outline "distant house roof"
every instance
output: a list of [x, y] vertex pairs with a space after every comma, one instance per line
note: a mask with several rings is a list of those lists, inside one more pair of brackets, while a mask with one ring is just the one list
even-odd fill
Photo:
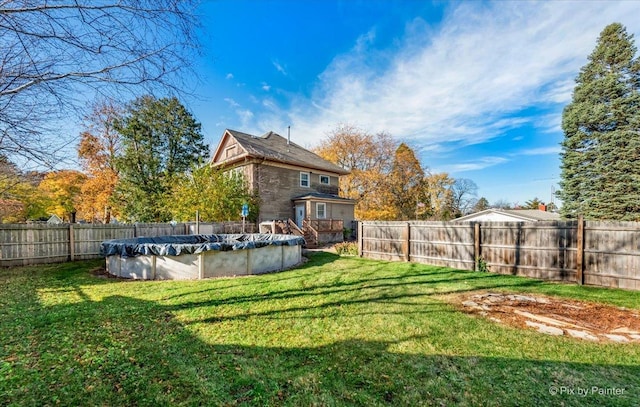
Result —
[[[213, 156], [213, 162], [218, 165], [223, 164], [232, 164], [248, 157], [262, 159], [325, 171], [342, 175], [347, 175], [349, 171], [339, 166], [324, 159], [312, 152], [302, 147], [271, 131], [259, 137], [233, 130], [227, 129], [224, 134]], [[226, 161], [221, 159], [221, 151], [222, 147], [225, 143], [225, 138], [232, 136], [246, 153], [232, 158]]]
[[511, 221], [520, 222], [555, 221], [560, 220], [560, 215], [553, 212], [549, 212], [533, 209], [489, 209], [454, 219], [456, 222], [489, 221], [501, 221], [506, 222]]
[[62, 224], [63, 222], [63, 220], [55, 214], [52, 214], [48, 220], [47, 221], [48, 224]]

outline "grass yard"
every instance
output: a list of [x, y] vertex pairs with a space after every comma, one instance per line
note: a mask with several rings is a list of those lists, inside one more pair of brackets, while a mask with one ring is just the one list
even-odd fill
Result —
[[640, 309], [640, 293], [547, 283], [516, 277], [468, 272], [415, 264], [382, 262], [316, 252], [302, 268], [269, 275], [190, 282], [131, 282], [97, 277], [89, 271], [103, 264], [97, 261], [0, 270], [0, 405], [291, 405], [496, 405], [566, 405], [640, 405], [640, 344], [596, 343], [513, 328], [462, 313], [443, 300], [446, 294], [483, 289], [552, 295]]

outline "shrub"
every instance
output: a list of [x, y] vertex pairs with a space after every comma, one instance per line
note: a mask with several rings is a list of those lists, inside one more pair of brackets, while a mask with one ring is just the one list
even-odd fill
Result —
[[482, 256], [476, 258], [476, 271], [481, 272], [490, 272], [489, 267], [486, 261]]
[[358, 255], [358, 247], [356, 243], [352, 242], [344, 242], [334, 245], [334, 248], [339, 255], [349, 255], [354, 256]]

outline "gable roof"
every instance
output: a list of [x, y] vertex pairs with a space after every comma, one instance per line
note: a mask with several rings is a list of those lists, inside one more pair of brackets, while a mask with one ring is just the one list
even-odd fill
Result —
[[466, 222], [480, 220], [480, 218], [487, 217], [493, 215], [501, 215], [506, 218], [511, 218], [515, 221], [526, 221], [530, 222], [545, 221], [556, 221], [560, 220], [560, 215], [556, 213], [543, 211], [535, 209], [498, 209], [492, 208], [483, 211], [460, 217], [452, 220], [458, 222]]
[[[349, 171], [339, 166], [324, 159], [312, 152], [302, 147], [271, 131], [259, 137], [233, 130], [227, 129], [224, 134], [213, 156], [212, 162], [215, 164], [231, 164], [243, 160], [248, 157], [261, 159], [335, 173], [341, 175], [347, 175]], [[220, 160], [221, 150], [225, 142], [227, 137], [233, 137], [244, 151], [244, 153], [234, 157], [230, 160], [225, 161]]]

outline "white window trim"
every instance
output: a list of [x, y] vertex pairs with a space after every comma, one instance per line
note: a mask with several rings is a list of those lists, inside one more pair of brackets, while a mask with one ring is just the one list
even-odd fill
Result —
[[235, 153], [237, 150], [237, 146], [235, 145], [230, 146], [226, 147], [225, 152], [225, 158], [229, 158], [234, 156], [236, 155]]
[[[324, 175], [320, 174], [319, 177], [319, 183], [322, 185], [330, 185], [330, 176], [328, 175]], [[324, 183], [322, 181], [323, 177], [326, 177], [327, 181], [328, 182]]]
[[[306, 172], [300, 172], [300, 187], [304, 187], [306, 188], [310, 187], [310, 173]], [[303, 175], [306, 175], [306, 181], [307, 185], [303, 185]]]
[[[316, 218], [319, 219], [326, 219], [327, 214], [327, 210], [326, 203], [321, 202], [317, 202], [319, 203], [316, 203]], [[319, 209], [322, 205], [323, 209], [323, 215], [321, 218]]]

